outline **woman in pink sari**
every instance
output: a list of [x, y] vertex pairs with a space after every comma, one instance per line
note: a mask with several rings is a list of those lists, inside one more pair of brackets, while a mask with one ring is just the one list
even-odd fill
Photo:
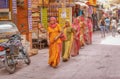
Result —
[[80, 30], [79, 19], [77, 18], [75, 18], [73, 22], [72, 27], [74, 31], [73, 38], [73, 43], [71, 52], [71, 56], [77, 56], [79, 54], [80, 44]]
[[85, 45], [85, 38], [86, 40], [85, 35], [85, 26], [86, 28], [85, 20], [84, 16], [80, 16], [79, 18], [80, 22], [79, 25], [80, 23], [80, 44], [82, 49]]
[[92, 21], [90, 17], [88, 17], [87, 20], [87, 24], [89, 37], [89, 44], [92, 44], [92, 36], [93, 28]]

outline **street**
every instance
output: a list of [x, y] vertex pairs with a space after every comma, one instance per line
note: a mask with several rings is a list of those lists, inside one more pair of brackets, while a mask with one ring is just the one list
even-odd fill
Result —
[[106, 38], [101, 38], [99, 32], [95, 32], [93, 35], [93, 44], [91, 45], [86, 45], [85, 48], [81, 49], [80, 50], [80, 55], [79, 55], [75, 57], [71, 57], [71, 59], [67, 62], [61, 62], [58, 67], [58, 68], [55, 69], [50, 67], [47, 63], [48, 57], [48, 49], [44, 49], [39, 51], [39, 54], [32, 57], [31, 58], [32, 64], [28, 66], [24, 64], [19, 63], [17, 66], [17, 69], [15, 73], [14, 74], [10, 74], [3, 68], [0, 69], [0, 79], [120, 79], [120, 51], [119, 53], [120, 45], [120, 35], [117, 35], [115, 38], [110, 35], [112, 34], [107, 34]]

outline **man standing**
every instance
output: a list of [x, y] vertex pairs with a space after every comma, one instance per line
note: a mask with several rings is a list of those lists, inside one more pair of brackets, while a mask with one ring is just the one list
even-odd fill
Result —
[[115, 17], [113, 17], [111, 21], [112, 31], [112, 36], [115, 37], [117, 26], [117, 21]]
[[110, 24], [110, 20], [108, 16], [105, 20], [106, 29], [105, 27], [105, 29], [107, 33], [109, 32]]
[[93, 29], [94, 31], [98, 30], [98, 22], [97, 13], [95, 12], [94, 11], [92, 15], [93, 25]]

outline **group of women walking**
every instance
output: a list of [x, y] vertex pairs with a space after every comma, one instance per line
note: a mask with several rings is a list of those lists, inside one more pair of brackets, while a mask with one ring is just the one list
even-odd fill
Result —
[[74, 57], [80, 54], [79, 53], [80, 48], [84, 47], [87, 44], [91, 44], [92, 42], [92, 22], [90, 18], [90, 17], [85, 18], [82, 16], [78, 17], [73, 19], [73, 23], [70, 23], [69, 19], [68, 21], [67, 19], [64, 25], [65, 26], [60, 26], [57, 22], [56, 18], [51, 16], [50, 21], [48, 28], [48, 36], [49, 52], [49, 58], [48, 63], [51, 67], [56, 68], [60, 62], [60, 58], [62, 57], [63, 62], [69, 61], [70, 57]]

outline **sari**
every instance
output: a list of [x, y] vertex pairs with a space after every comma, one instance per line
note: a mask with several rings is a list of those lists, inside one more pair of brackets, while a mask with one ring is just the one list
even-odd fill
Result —
[[49, 57], [48, 64], [53, 67], [57, 67], [58, 63], [59, 65], [60, 59], [61, 47], [61, 43], [62, 43], [59, 37], [56, 41], [55, 38], [60, 34], [61, 28], [59, 24], [56, 24], [56, 27], [52, 28], [51, 26], [48, 27], [49, 41], [50, 45], [49, 43]]
[[63, 41], [63, 46], [62, 55], [63, 61], [68, 61], [70, 57], [71, 48], [72, 46], [73, 36], [73, 32], [72, 27], [65, 27], [64, 31], [65, 37], [66, 35], [66, 39], [67, 40]]
[[71, 51], [71, 56], [77, 56], [79, 54], [80, 44], [80, 39], [79, 41], [80, 37], [80, 27], [78, 19], [74, 19], [76, 20], [76, 23], [73, 23], [72, 27], [74, 31], [73, 36], [73, 41]]
[[84, 17], [80, 17], [80, 45], [83, 46], [85, 45], [85, 38], [86, 40], [85, 35], [85, 26]]
[[92, 34], [93, 30], [92, 25], [93, 27], [91, 19], [89, 17], [87, 20], [88, 31], [89, 37], [89, 43], [92, 44]]

